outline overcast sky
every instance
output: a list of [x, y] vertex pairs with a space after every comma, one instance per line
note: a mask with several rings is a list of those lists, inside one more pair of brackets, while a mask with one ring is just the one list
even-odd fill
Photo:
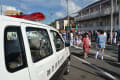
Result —
[[[39, 12], [43, 13], [46, 17], [47, 18], [43, 21], [42, 22], [42, 23], [49, 24], [50, 22], [55, 20], [56, 19], [61, 18], [65, 16], [66, 16], [66, 9], [67, 3], [66, 5], [66, 0], [2, 0], [3, 13], [7, 10], [17, 10], [21, 11], [25, 14], [29, 14], [35, 12]], [[88, 5], [97, 1], [99, 0], [69, 0], [69, 11], [70, 15], [72, 13], [74, 13]], [[50, 15], [52, 14], [53, 16]], [[76, 14], [72, 15], [73, 16]]]

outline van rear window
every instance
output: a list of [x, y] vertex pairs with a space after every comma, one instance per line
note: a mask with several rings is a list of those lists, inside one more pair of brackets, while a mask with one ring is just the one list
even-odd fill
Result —
[[9, 27], [5, 29], [5, 36], [4, 34], [5, 42], [5, 59], [7, 70], [10, 72], [15, 72], [24, 68], [27, 67], [26, 57], [25, 54], [23, 42], [22, 37], [21, 31], [19, 27]]

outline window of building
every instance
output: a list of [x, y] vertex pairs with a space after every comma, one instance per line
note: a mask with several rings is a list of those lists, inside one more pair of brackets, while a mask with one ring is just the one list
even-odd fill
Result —
[[103, 26], [103, 22], [100, 22], [100, 26]]
[[5, 36], [4, 34], [5, 38], [4, 36], [5, 40], [5, 59], [7, 70], [10, 72], [14, 72], [22, 69], [26, 67], [27, 67], [27, 63], [26, 59], [24, 46], [22, 36], [21, 31], [19, 27], [9, 27], [5, 29]]
[[63, 49], [64, 47], [64, 42], [61, 37], [57, 32], [53, 31], [51, 31], [52, 39], [53, 37], [54, 44], [56, 48], [56, 51], [59, 51]]
[[33, 62], [36, 62], [49, 56], [53, 53], [52, 47], [50, 41], [49, 36], [47, 30], [43, 29], [35, 28], [28, 27], [26, 28], [27, 34], [27, 35], [30, 47], [31, 54]]

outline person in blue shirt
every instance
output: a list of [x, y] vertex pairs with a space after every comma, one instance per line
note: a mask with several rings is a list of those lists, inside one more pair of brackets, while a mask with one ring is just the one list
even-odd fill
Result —
[[[104, 30], [103, 32], [101, 29], [100, 34], [97, 39], [99, 49], [101, 50], [102, 54], [101, 58], [103, 61], [104, 54], [104, 50], [106, 42], [106, 37], [104, 35]], [[97, 56], [96, 54], [96, 60], [97, 58], [98, 54]]]
[[95, 58], [97, 59], [98, 56], [100, 51], [99, 49], [98, 40], [97, 41], [99, 34], [98, 30], [97, 32], [96, 30], [96, 39], [95, 37], [96, 43], [96, 54]]

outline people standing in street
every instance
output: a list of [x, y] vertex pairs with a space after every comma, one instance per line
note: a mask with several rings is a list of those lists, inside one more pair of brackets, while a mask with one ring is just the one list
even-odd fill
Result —
[[75, 44], [77, 48], [78, 46], [78, 42], [79, 40], [78, 35], [75, 35]]
[[84, 54], [84, 58], [87, 58], [88, 56], [88, 55], [90, 48], [90, 44], [89, 46], [90, 41], [89, 38], [88, 33], [85, 33], [85, 35], [82, 41], [83, 41], [83, 46]]
[[116, 44], [117, 32], [115, 30], [113, 33], [113, 43]]
[[97, 40], [99, 33], [96, 29], [95, 36], [95, 42]]
[[[104, 54], [104, 50], [106, 41], [106, 37], [104, 35], [104, 30], [103, 32], [101, 29], [100, 34], [97, 39], [98, 44], [100, 51], [101, 49], [102, 54], [101, 58], [103, 61]], [[96, 53], [96, 58], [97, 60], [97, 56], [98, 56]]]
[[99, 46], [98, 39], [99, 33], [100, 32], [96, 31], [96, 54], [95, 58], [97, 59], [97, 58], [99, 54], [100, 48], [99, 50]]
[[110, 31], [107, 31], [107, 44], [109, 44], [110, 40]]
[[65, 31], [61, 32], [61, 33], [64, 40], [65, 42], [66, 40], [66, 31]]
[[120, 63], [120, 42], [119, 40], [117, 46], [118, 44], [118, 63]]
[[117, 41], [118, 51], [118, 63], [120, 63], [120, 29], [118, 29], [117, 37]]
[[104, 31], [104, 35], [107, 41], [107, 33], [108, 32]]
[[73, 40], [74, 42], [73, 37], [73, 32], [71, 30], [70, 37], [70, 45], [73, 46]]

